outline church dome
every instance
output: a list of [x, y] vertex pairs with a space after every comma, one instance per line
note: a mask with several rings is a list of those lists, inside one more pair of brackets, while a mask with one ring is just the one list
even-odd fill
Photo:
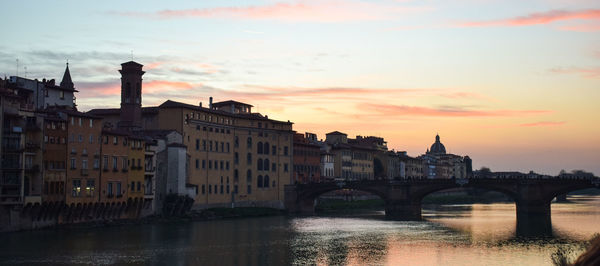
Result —
[[446, 150], [444, 145], [440, 142], [440, 138], [439, 135], [436, 135], [436, 139], [435, 143], [431, 145], [430, 152], [430, 153], [435, 154], [446, 154]]

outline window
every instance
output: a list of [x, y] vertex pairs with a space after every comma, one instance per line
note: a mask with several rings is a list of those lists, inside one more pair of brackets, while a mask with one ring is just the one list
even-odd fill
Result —
[[286, 162], [284, 165], [284, 172], [288, 172], [288, 165]]
[[224, 168], [224, 161], [220, 161], [220, 170], [223, 170]]
[[252, 148], [252, 139], [253, 138], [249, 137], [247, 139], [247, 148], [250, 149]]
[[209, 169], [212, 169], [212, 160], [207, 161], [209, 162]]
[[196, 159], [195, 162], [195, 168], [198, 169], [199, 169], [199, 159]]
[[[128, 161], [127, 157], [123, 157], [122, 160], [122, 169], [125, 170], [127, 169]], [[133, 159], [132, 160], [133, 162]], [[139, 164], [138, 165], [139, 167]]]
[[72, 181], [72, 197], [79, 197], [81, 192], [81, 180], [76, 179]]
[[87, 159], [82, 159], [82, 169], [88, 169], [88, 163]]
[[239, 148], [239, 138], [240, 137], [236, 136], [234, 138], [234, 146], [235, 148]]
[[230, 144], [228, 141], [226, 144], [226, 152], [228, 152], [229, 154], [230, 150]]
[[205, 184], [203, 184], [201, 188], [202, 195], [203, 194], [205, 194]]
[[209, 194], [212, 194], [212, 186], [210, 185], [208, 185], [208, 190]]
[[88, 197], [90, 197], [94, 196], [95, 186], [95, 180], [91, 179], [89, 179], [87, 180], [86, 189], [86, 193]]
[[118, 144], [118, 137], [114, 136], [113, 139], [113, 144], [116, 145]]
[[107, 197], [113, 197], [114, 193], [113, 192], [113, 184], [112, 182], [108, 182], [107, 187]]
[[264, 176], [263, 185], [264, 183], [263, 187], [268, 188], [269, 186], [269, 176], [267, 175]]
[[269, 153], [269, 148], [270, 146], [268, 142], [265, 142], [264, 145], [264, 154], [268, 155]]
[[276, 155], [276, 147], [274, 144], [272, 147], [272, 155]]
[[262, 188], [263, 186], [263, 178], [260, 174], [257, 178], [257, 186], [258, 188]]
[[90, 134], [89, 139], [89, 143], [92, 144], [93, 142], [93, 138], [94, 140], [93, 134]]
[[251, 194], [252, 179], [252, 175], [251, 170], [247, 170], [247, 194]]
[[103, 159], [103, 168], [104, 170], [108, 170], [109, 159], [108, 156], [104, 156]]
[[82, 120], [81, 116], [78, 120], [79, 127], [80, 126], [82, 126]]
[[257, 154], [263, 154], [263, 147], [262, 142], [258, 142], [257, 145]]
[[263, 170], [268, 171], [269, 169], [269, 163], [270, 165], [269, 159], [265, 159], [264, 161], [264, 165]]
[[196, 139], [196, 150], [199, 150], [200, 148], [200, 140], [198, 139]]
[[276, 163], [272, 163], [271, 169], [274, 173], [276, 170]]
[[132, 192], [135, 190], [135, 183], [133, 180], [130, 185], [130, 188]]
[[83, 142], [83, 138], [81, 134], [79, 134], [78, 136], [78, 140], [81, 144]]
[[237, 182], [239, 179], [239, 174], [238, 169], [234, 169], [234, 182]]
[[70, 169], [76, 169], [76, 158], [70, 158]]
[[122, 195], [121, 186], [121, 182], [116, 182], [116, 193], [117, 197], [121, 197]]
[[202, 150], [204, 151], [208, 150], [206, 148], [207, 144], [206, 146], [206, 140], [203, 140], [202, 143]]
[[284, 146], [284, 156], [288, 156], [288, 147], [286, 146]]
[[138, 192], [141, 191], [141, 182], [139, 181], [137, 181], [137, 190]]
[[116, 170], [118, 169], [117, 165], [118, 167], [118, 158], [115, 156], [113, 156], [113, 163], [112, 161], [113, 165], [113, 170], [117, 171]]
[[252, 157], [251, 153], [247, 153], [247, 164], [250, 165], [251, 165], [252, 161]]
[[235, 165], [239, 164], [239, 156], [238, 152], [235, 152], [234, 155], [234, 164], [237, 164]]
[[259, 158], [257, 162], [257, 169], [258, 171], [262, 171], [263, 169], [263, 163], [262, 159]]
[[202, 160], [202, 169], [205, 169], [206, 167], [206, 160]]
[[93, 119], [89, 119], [89, 127], [92, 128], [93, 126]]

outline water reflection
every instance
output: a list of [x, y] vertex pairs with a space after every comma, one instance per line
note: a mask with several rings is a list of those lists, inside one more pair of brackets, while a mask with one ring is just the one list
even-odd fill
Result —
[[560, 246], [577, 246], [578, 241], [586, 240], [600, 230], [600, 197], [575, 198], [575, 203], [552, 205], [552, 237], [522, 237], [517, 224], [514, 204], [485, 204], [438, 206], [426, 206], [423, 212], [426, 221], [414, 222], [386, 221], [382, 211], [343, 216], [298, 218], [274, 217], [203, 222], [193, 222], [83, 229], [34, 231], [0, 235], [0, 264], [21, 265], [49, 264], [58, 265], [89, 265], [114, 264], [137, 265], [327, 265], [482, 265], [549, 265], [551, 254]]

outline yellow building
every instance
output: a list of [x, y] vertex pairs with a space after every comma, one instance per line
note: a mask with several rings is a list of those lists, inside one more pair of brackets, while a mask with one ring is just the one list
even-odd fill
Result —
[[284, 185], [291, 183], [293, 134], [292, 123], [273, 120], [259, 114], [251, 112], [251, 105], [233, 101], [229, 101], [212, 104], [207, 108], [172, 101], [168, 101], [159, 106], [158, 117], [158, 129], [174, 130], [183, 134], [183, 144], [187, 146], [188, 162], [188, 175], [187, 186], [196, 186], [195, 207], [205, 207], [235, 204], [237, 206], [261, 206], [282, 207], [284, 196]]

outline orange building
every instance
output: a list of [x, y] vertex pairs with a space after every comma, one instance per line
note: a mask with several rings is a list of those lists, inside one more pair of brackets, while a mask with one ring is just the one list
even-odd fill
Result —
[[100, 140], [102, 125], [101, 118], [76, 111], [68, 110], [58, 110], [57, 112], [66, 118], [68, 138], [67, 143], [67, 156], [66, 187], [66, 204], [90, 203], [97, 202], [98, 198], [97, 190], [100, 176], [100, 153], [101, 149]]
[[42, 199], [44, 202], [51, 201], [65, 201], [66, 170], [67, 146], [66, 142], [68, 138], [66, 120], [52, 114], [48, 114], [44, 119], [43, 156], [43, 190]]
[[144, 169], [145, 161], [145, 141], [143, 138], [135, 136], [129, 136], [129, 148], [128, 157], [129, 161], [128, 184], [128, 198], [132, 200], [137, 199], [141, 201], [144, 196], [144, 183], [145, 173]]
[[294, 181], [300, 183], [304, 183], [321, 182], [321, 173], [320, 169], [321, 159], [321, 155], [320, 146], [309, 142], [302, 133], [295, 133], [293, 141], [293, 162], [294, 174], [293, 172]]

